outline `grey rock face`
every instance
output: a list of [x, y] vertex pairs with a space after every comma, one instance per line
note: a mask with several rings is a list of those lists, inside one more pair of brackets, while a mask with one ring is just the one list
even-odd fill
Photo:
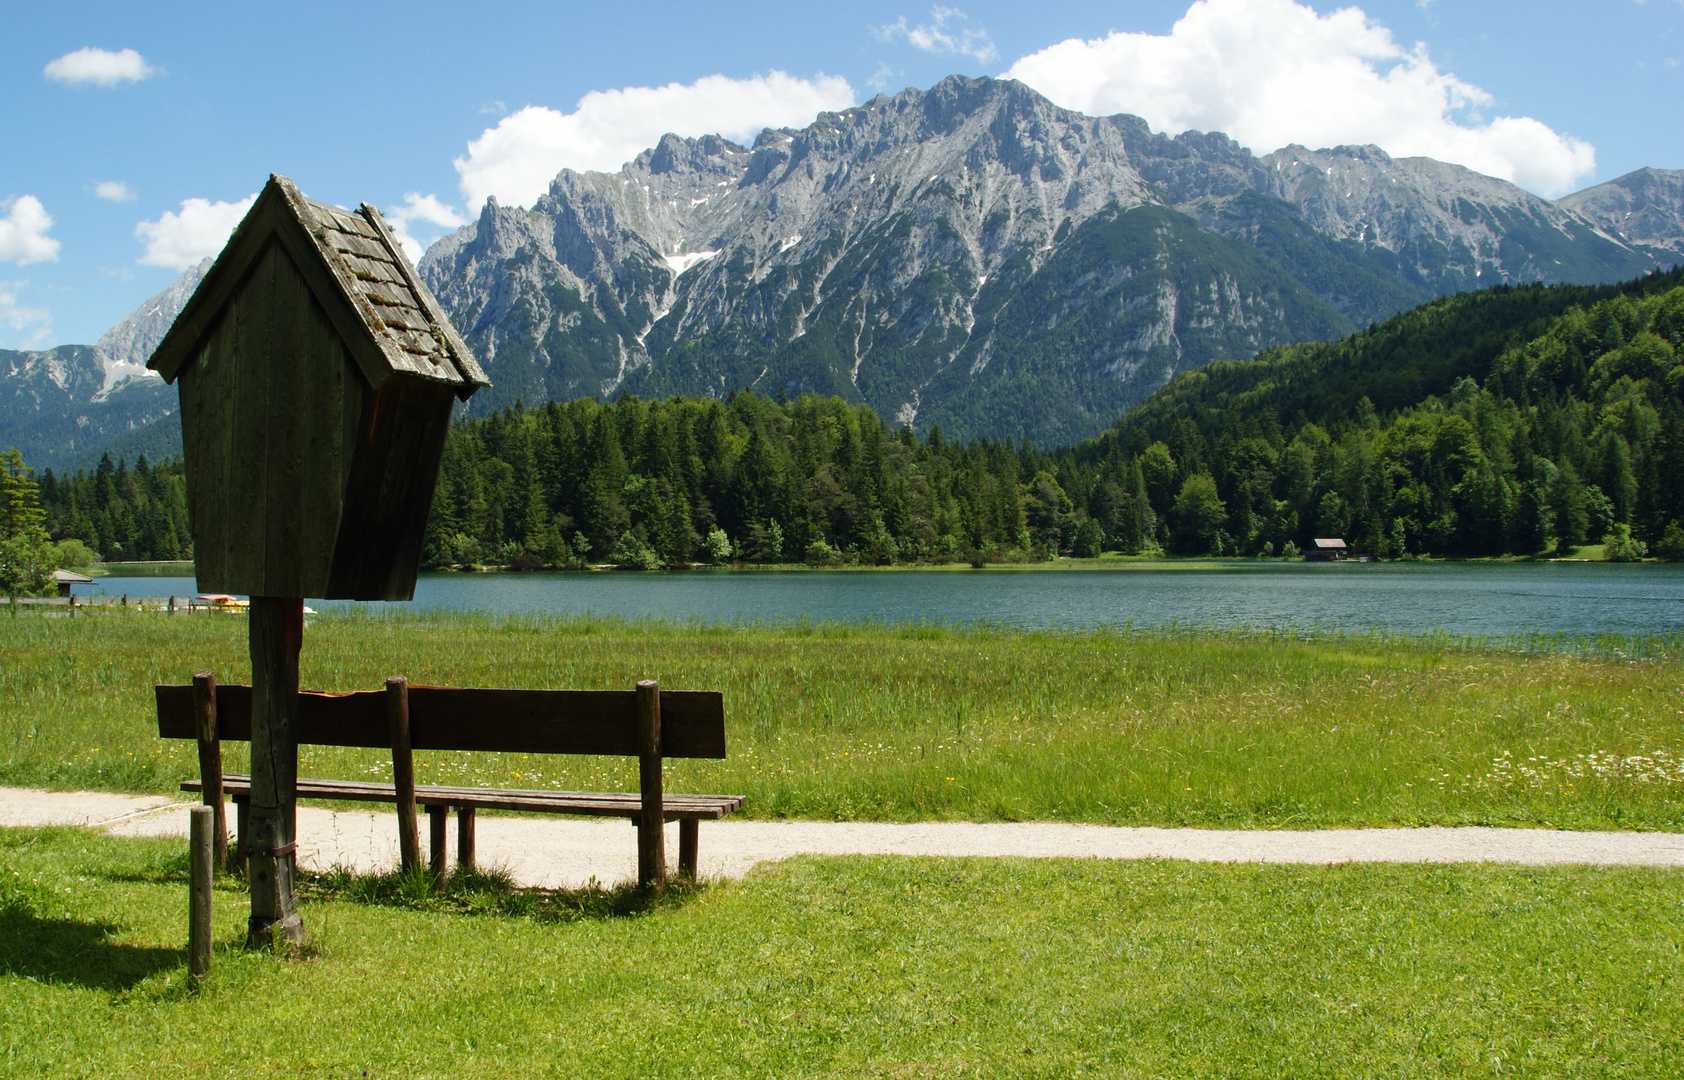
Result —
[[[1020, 85], [952, 79], [932, 91], [884, 97], [843, 114], [823, 114], [807, 130], [764, 131], [751, 149], [714, 137], [689, 140], [670, 135], [615, 174], [562, 172], [530, 212], [488, 204], [479, 221], [428, 250], [420, 269], [468, 340], [494, 365], [497, 401], [611, 392], [682, 342], [695, 342], [732, 325], [743, 350], [755, 353], [802, 337], [807, 319], [836, 291], [824, 281], [864, 243], [896, 261], [893, 269], [861, 280], [856, 298], [874, 326], [919, 303], [923, 338], [975, 322], [970, 303], [989, 276], [1021, 253], [1031, 268], [1043, 261], [1066, 218], [1078, 224], [1108, 204], [1135, 206], [1148, 199], [1144, 184], [1126, 165], [1126, 153], [1114, 125], [1058, 110]], [[968, 282], [966, 294], [945, 296], [930, 309], [900, 292], [933, 263]], [[680, 376], [675, 385], [703, 393], [728, 390], [735, 372], [720, 370]], [[869, 359], [855, 356], [848, 394], [858, 400], [858, 378]], [[644, 384], [674, 382], [662, 369], [644, 374]], [[512, 371], [511, 350], [532, 369]], [[884, 248], [884, 230], [892, 223], [896, 241]]]
[[615, 173], [562, 172], [530, 211], [488, 204], [477, 222], [431, 248], [419, 267], [495, 381], [474, 407], [619, 391], [724, 394], [736, 388], [840, 394], [922, 428], [939, 423], [951, 433], [1058, 439], [1091, 433], [1181, 369], [1283, 341], [1336, 335], [1444, 293], [1506, 282], [1609, 281], [1634, 276], [1655, 264], [1651, 253], [1511, 184], [1427, 159], [1393, 159], [1376, 147], [1287, 148], [1260, 159], [1221, 133], [1154, 134], [1137, 116], [1091, 117], [1059, 108], [1017, 82], [951, 77], [931, 89], [881, 97], [799, 129], [765, 130], [749, 148], [718, 138], [666, 138]]
[[1160, 187], [1169, 202], [1222, 232], [1233, 228], [1235, 203], [1255, 205], [1255, 194], [1275, 199], [1294, 207], [1301, 222], [1320, 237], [1361, 253], [1363, 260], [1424, 298], [1503, 283], [1601, 282], [1629, 278], [1652, 268], [1653, 259], [1630, 243], [1604, 233], [1565, 204], [1551, 203], [1511, 183], [1428, 158], [1393, 158], [1376, 145], [1344, 146], [1315, 151], [1294, 144], [1258, 159], [1222, 134], [1187, 133], [1174, 139], [1152, 134], [1138, 118], [1130, 119], [1132, 159], [1145, 177]]
[[[1095, 215], [1161, 205], [1162, 198], [1131, 164], [1127, 137], [1144, 129], [1134, 118], [1090, 118], [1058, 108], [1019, 83], [950, 78], [928, 92], [910, 91], [818, 119], [804, 130], [765, 130], [750, 148], [719, 139], [666, 139], [613, 175], [564, 171], [529, 212], [488, 204], [479, 221], [430, 249], [420, 268], [466, 337], [491, 366], [495, 386], [485, 405], [619, 390], [723, 394], [738, 386], [841, 394], [921, 426], [942, 421], [968, 432], [1048, 435], [1068, 428], [1053, 415], [1029, 424], [990, 421], [981, 407], [985, 384], [1039, 378], [1024, 366], [1026, 337], [1051, 332], [1065, 315], [1022, 311], [1020, 292]], [[1184, 362], [1175, 320], [1201, 308], [1164, 269], [1173, 252], [1146, 256], [1140, 296], [1131, 291], [1134, 270], [1115, 265], [1106, 325], [1131, 327], [1109, 342], [1102, 326], [1090, 327], [1089, 359], [1067, 375], [1103, 390], [1093, 401], [1071, 399], [1073, 386], [1061, 386], [1054, 396], [1074, 408], [1083, 431], [1104, 422], [1097, 415], [1145, 395]], [[1336, 312], [1317, 310], [1313, 329], [1270, 319], [1263, 342], [1345, 328]], [[1239, 295], [1242, 286], [1217, 274], [1211, 296]], [[1289, 279], [1265, 291], [1303, 291]], [[1188, 357], [1194, 365], [1228, 352]]]
[[1576, 214], [1507, 182], [1428, 158], [1392, 158], [1374, 145], [1317, 151], [1291, 146], [1260, 159], [1270, 180], [1263, 190], [1295, 204], [1315, 230], [1337, 240], [1351, 240], [1372, 251], [1390, 252], [1400, 277], [1439, 295], [1498, 284], [1529, 282], [1603, 282], [1632, 277], [1653, 267], [1652, 260], [1622, 242], [1606, 236]]
[[106, 395], [133, 378], [159, 381], [156, 375], [145, 368], [147, 361], [214, 261], [213, 257], [208, 257], [190, 268], [163, 290], [150, 297], [132, 312], [113, 326], [100, 338], [95, 347], [102, 356], [105, 371], [101, 393]]
[[1607, 234], [1648, 253], [1660, 262], [1670, 265], [1684, 261], [1684, 170], [1664, 170], [1645, 168], [1564, 197], [1558, 204], [1597, 226]]

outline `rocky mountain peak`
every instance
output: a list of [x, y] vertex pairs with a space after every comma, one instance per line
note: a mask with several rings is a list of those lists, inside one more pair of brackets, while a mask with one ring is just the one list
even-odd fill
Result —
[[663, 136], [654, 148], [645, 151], [630, 163], [629, 168], [656, 175], [679, 171], [739, 177], [743, 170], [742, 159], [749, 153], [748, 149], [717, 135], [709, 135], [698, 138], [684, 138], [670, 133]]
[[101, 399], [129, 381], [136, 379], [157, 381], [157, 376], [146, 368], [147, 361], [214, 261], [210, 256], [186, 270], [167, 287], [150, 297], [132, 312], [109, 329], [97, 342], [95, 348], [103, 366], [102, 386], [98, 393]]
[[1644, 168], [1565, 197], [1559, 201], [1559, 205], [1589, 220], [1607, 233], [1651, 254], [1660, 262], [1669, 264], [1684, 261], [1684, 171]]

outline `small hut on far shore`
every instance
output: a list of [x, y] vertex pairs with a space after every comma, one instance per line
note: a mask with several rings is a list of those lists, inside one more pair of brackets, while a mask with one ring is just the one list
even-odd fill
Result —
[[68, 570], [61, 569], [54, 571], [52, 576], [56, 586], [58, 597], [69, 597], [72, 593], [72, 586], [79, 584], [90, 584], [94, 581], [91, 577]]
[[1310, 548], [1306, 549], [1304, 556], [1305, 561], [1343, 561], [1349, 556], [1348, 545], [1343, 538], [1315, 538]]

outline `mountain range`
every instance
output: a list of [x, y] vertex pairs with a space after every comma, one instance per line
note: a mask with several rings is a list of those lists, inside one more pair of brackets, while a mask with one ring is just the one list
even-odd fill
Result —
[[419, 267], [495, 382], [472, 408], [589, 394], [721, 394], [741, 385], [774, 394], [835, 393], [917, 428], [1060, 443], [1094, 433], [1179, 371], [1289, 341], [1335, 338], [1436, 296], [1506, 282], [1603, 282], [1632, 278], [1663, 261], [1664, 221], [1637, 242], [1605, 224], [1614, 199], [1592, 198], [1599, 220], [1465, 168], [1424, 159], [1393, 159], [1377, 147], [1286, 148], [1260, 158], [1220, 133], [1156, 134], [1137, 116], [1091, 117], [1060, 108], [1019, 82], [951, 77], [931, 89], [881, 97], [798, 130], [767, 130], [748, 148], [722, 139], [668, 137], [614, 174], [563, 171], [529, 210], [487, 203], [477, 221], [431, 247]]
[[33, 467], [60, 470], [93, 463], [107, 450], [130, 459], [143, 452], [154, 459], [182, 452], [176, 391], [146, 369], [145, 363], [214, 260], [207, 257], [108, 330], [94, 346], [68, 345], [44, 351], [0, 350], [0, 447], [17, 446]]
[[[494, 382], [469, 409], [576, 396], [724, 394], [744, 385], [772, 395], [836, 394], [917, 429], [1062, 444], [1097, 433], [1179, 372], [1286, 342], [1335, 339], [1438, 296], [1504, 283], [1617, 282], [1684, 259], [1684, 173], [1645, 169], [1553, 202], [1469, 169], [1424, 158], [1393, 158], [1376, 146], [1288, 147], [1259, 157], [1221, 133], [1160, 134], [1136, 116], [1092, 117], [1058, 107], [1020, 82], [952, 76], [932, 88], [882, 96], [799, 129], [766, 129], [749, 147], [718, 137], [666, 137], [615, 173], [562, 171], [529, 209], [487, 202], [475, 221], [431, 246], [418, 268]], [[0, 445], [28, 436], [38, 462], [64, 467], [111, 432], [160, 414], [134, 380], [124, 381], [190, 292], [202, 267], [145, 304], [78, 361], [0, 351]], [[52, 371], [84, 373], [62, 384]]]

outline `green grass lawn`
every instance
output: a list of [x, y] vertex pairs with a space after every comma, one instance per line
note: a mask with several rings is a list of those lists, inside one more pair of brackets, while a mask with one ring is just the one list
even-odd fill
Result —
[[[1671, 642], [1587, 652], [1503, 649], [1436, 638], [1403, 639], [1212, 632], [1049, 632], [921, 627], [743, 627], [467, 616], [393, 617], [329, 614], [310, 618], [302, 660], [303, 685], [327, 690], [376, 689], [393, 673], [427, 685], [628, 688], [639, 678], [657, 677], [665, 687], [724, 691], [731, 756], [723, 762], [672, 762], [668, 790], [745, 793], [752, 816], [892, 820], [1048, 820], [1241, 827], [1456, 823], [1679, 830], [1684, 824], [1684, 667]], [[196, 770], [190, 744], [157, 740], [150, 688], [208, 666], [226, 683], [249, 679], [243, 618], [115, 612], [66, 618], [32, 613], [0, 618], [0, 784], [167, 792]], [[574, 789], [634, 789], [636, 762], [619, 759], [418, 754], [421, 781]], [[316, 747], [303, 749], [303, 775], [349, 778], [389, 776], [384, 753]], [[244, 768], [243, 749], [230, 748], [228, 767]]]
[[96, 578], [107, 576], [132, 577], [193, 577], [195, 570], [194, 563], [190, 561], [141, 561], [137, 562], [123, 562], [101, 563], [92, 566], [78, 568], [81, 572], [89, 573]]
[[709, 885], [630, 915], [565, 919], [443, 913], [333, 899], [303, 903], [313, 947], [302, 961], [237, 948], [245, 909], [232, 886], [217, 890], [215, 968], [204, 986], [190, 990], [185, 969], [184, 845], [63, 830], [0, 830], [0, 1076], [622, 1077], [983, 1076], [1296, 1077], [1675, 1076], [1684, 1054], [1684, 875], [1652, 870], [1378, 866], [1286, 867], [1080, 860], [794, 859], [735, 883]]

